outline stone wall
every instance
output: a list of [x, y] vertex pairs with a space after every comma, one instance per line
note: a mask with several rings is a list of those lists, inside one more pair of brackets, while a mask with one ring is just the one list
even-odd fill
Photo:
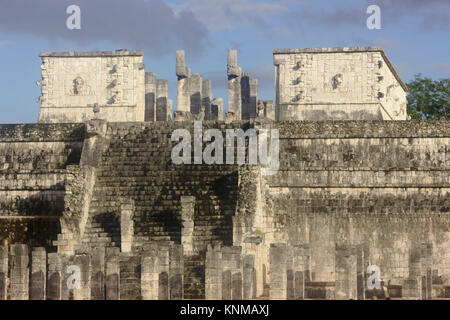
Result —
[[[276, 299], [360, 299], [386, 295], [383, 290], [370, 290], [366, 283], [368, 266], [378, 266], [381, 279], [393, 296], [406, 298], [443, 298], [450, 292], [450, 229], [449, 209], [450, 121], [338, 121], [314, 122], [202, 121], [201, 130], [216, 128], [224, 137], [227, 129], [269, 128], [279, 130], [280, 170], [272, 176], [261, 175], [261, 165], [195, 164], [197, 151], [192, 147], [191, 164], [174, 165], [170, 153], [178, 141], [171, 141], [171, 135], [177, 129], [186, 129], [194, 140], [194, 122], [110, 123], [95, 120], [84, 125], [68, 124], [0, 125], [1, 173], [6, 178], [2, 180], [1, 222], [2, 238], [10, 244], [26, 244], [48, 247], [48, 253], [54, 249], [49, 242], [57, 237], [58, 253], [48, 254], [47, 289], [49, 299], [87, 299], [107, 297], [118, 298], [118, 283], [121, 298], [177, 299], [186, 298], [250, 299], [256, 297]], [[62, 270], [73, 263], [81, 265], [86, 288], [72, 293], [61, 286], [67, 276]], [[26, 285], [25, 270], [31, 265], [17, 265], [18, 298], [23, 296]], [[42, 271], [42, 252], [38, 250], [35, 256], [37, 273]], [[32, 202], [31, 210], [15, 205], [17, 198]], [[3, 248], [0, 255], [0, 296], [2, 288]], [[14, 256], [25, 255], [25, 248], [16, 247]], [[50, 156], [39, 162], [40, 151], [49, 152]]]
[[83, 122], [99, 116], [106, 120], [118, 122], [137, 121], [145, 121], [145, 73], [143, 61], [143, 55], [141, 51], [135, 52], [123, 50], [118, 50], [113, 52], [66, 52], [56, 53], [46, 52], [39, 55], [42, 59], [42, 80], [38, 82], [42, 87], [42, 95], [39, 99], [41, 106], [38, 122], [50, 123], [61, 122]]
[[68, 165], [79, 164], [84, 136], [84, 124], [35, 124], [33, 125], [0, 125], [0, 243], [9, 243], [26, 242], [32, 245], [39, 245], [50, 247], [60, 228], [58, 219], [64, 209], [66, 169]]
[[274, 50], [274, 60], [276, 79], [276, 94], [277, 120], [406, 120], [406, 93], [407, 89], [381, 48], [377, 47], [357, 47], [352, 48], [294, 49], [280, 49]]

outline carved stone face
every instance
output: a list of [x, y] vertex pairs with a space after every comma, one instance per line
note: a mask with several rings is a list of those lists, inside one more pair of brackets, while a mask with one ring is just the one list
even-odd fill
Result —
[[343, 80], [343, 75], [339, 73], [334, 76], [333, 75], [332, 81], [332, 85], [333, 89], [336, 89], [342, 84]]
[[74, 93], [76, 94], [80, 94], [84, 85], [84, 80], [80, 77], [78, 77], [73, 80], [74, 88]]

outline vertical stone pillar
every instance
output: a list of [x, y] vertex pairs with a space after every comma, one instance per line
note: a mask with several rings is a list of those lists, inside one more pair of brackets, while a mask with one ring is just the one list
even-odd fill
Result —
[[250, 83], [249, 86], [250, 90], [249, 95], [249, 107], [248, 107], [250, 119], [256, 118], [257, 113], [258, 93], [258, 80], [256, 79], [250, 79]]
[[[210, 300], [222, 300], [222, 253], [220, 245], [214, 247], [208, 244], [206, 253], [205, 272], [205, 299]], [[229, 291], [231, 296], [231, 289], [230, 291]]]
[[106, 277], [105, 286], [106, 296], [106, 300], [120, 300], [120, 267], [119, 260], [120, 248], [106, 248]]
[[10, 300], [29, 300], [29, 260], [28, 249], [27, 245], [21, 244], [15, 244], [10, 246]]
[[218, 120], [222, 121], [223, 119], [223, 99], [221, 98], [214, 98], [211, 104], [211, 116], [210, 120]]
[[242, 120], [254, 119], [256, 116], [257, 110], [257, 106], [258, 98], [257, 100], [258, 90], [258, 79], [250, 79], [250, 73], [244, 72], [241, 78], [241, 88], [242, 110]]
[[205, 78], [202, 82], [202, 90], [201, 94], [202, 98], [202, 105], [205, 111], [205, 120], [211, 120], [211, 109], [212, 95], [211, 80]]
[[[80, 275], [79, 287], [75, 287], [73, 290], [73, 294], [74, 300], [90, 300], [91, 295], [90, 280], [91, 258], [87, 247], [80, 247], [75, 249], [75, 255], [73, 261], [73, 265], [79, 267]], [[71, 274], [75, 277], [79, 275], [75, 272]]]
[[243, 278], [242, 271], [243, 271], [241, 258], [242, 248], [239, 246], [234, 246], [230, 247], [222, 247], [222, 266], [223, 270], [222, 274], [223, 280], [222, 289], [222, 299], [226, 300], [230, 299], [235, 300], [242, 300], [243, 295], [242, 293], [243, 289], [242, 276]]
[[47, 261], [46, 252], [45, 248], [35, 248], [32, 252], [31, 276], [30, 281], [30, 300], [45, 300], [46, 294], [45, 296], [46, 290], [46, 283]]
[[174, 244], [170, 247], [169, 270], [169, 282], [170, 300], [183, 300], [183, 275], [184, 271], [183, 250], [183, 245]]
[[190, 108], [190, 112], [193, 114], [198, 114], [200, 113], [200, 109], [202, 105], [202, 77], [200, 73], [193, 73], [189, 78], [189, 84]]
[[356, 248], [356, 256], [357, 262], [356, 260], [357, 268], [357, 299], [360, 300], [364, 300], [365, 298], [365, 275], [364, 250], [363, 245], [357, 245]]
[[264, 110], [264, 114], [267, 119], [271, 120], [275, 120], [275, 115], [274, 104], [272, 100], [263, 100]]
[[250, 107], [250, 73], [248, 72], [243, 72], [241, 78], [240, 82], [241, 88], [241, 97], [242, 115], [241, 113], [242, 120], [246, 120], [250, 119], [250, 112], [251, 114]]
[[297, 300], [306, 299], [305, 290], [306, 282], [310, 282], [310, 278], [309, 274], [310, 270], [309, 247], [308, 243], [293, 247], [293, 261], [292, 265], [293, 275], [292, 274], [294, 284], [293, 285], [293, 299]]
[[195, 197], [191, 196], [181, 196], [181, 213], [182, 225], [181, 238], [181, 242], [183, 246], [184, 254], [188, 256], [193, 254], [193, 244], [194, 222], [195, 201]]
[[427, 243], [421, 244], [421, 261], [422, 267], [421, 265], [422, 274], [421, 272], [422, 280], [422, 299], [432, 299], [432, 275], [431, 271], [432, 261], [432, 249], [431, 244]]
[[172, 117], [173, 111], [173, 101], [172, 99], [168, 99], [167, 102], [167, 121], [172, 121], [173, 119], [173, 115]]
[[61, 300], [62, 288], [62, 280], [63, 276], [62, 274], [63, 270], [63, 266], [60, 254], [56, 253], [48, 253], [48, 266], [47, 289], [47, 300]]
[[241, 118], [242, 107], [241, 88], [241, 78], [242, 72], [241, 68], [237, 65], [237, 50], [229, 50], [228, 55], [227, 73], [228, 79], [228, 112], [232, 112], [234, 115], [233, 119], [240, 120]]
[[91, 277], [90, 281], [91, 293], [91, 300], [105, 300], [105, 247], [100, 246], [93, 249], [92, 252], [91, 268], [90, 269], [91, 273], [90, 277]]
[[176, 111], [182, 111], [186, 112], [190, 111], [189, 81], [190, 71], [186, 66], [184, 50], [176, 50], [176, 74], [178, 79], [177, 88], [177, 106]]
[[144, 257], [142, 262], [141, 279], [141, 292], [143, 300], [158, 300], [159, 284], [159, 266], [158, 268], [159, 260], [157, 254], [157, 252], [153, 252], [152, 254]]
[[287, 258], [287, 245], [283, 243], [275, 243], [270, 245], [270, 299], [275, 300], [287, 300], [287, 274], [286, 270]]
[[166, 79], [157, 79], [156, 82], [156, 121], [167, 121], [168, 99], [168, 80]]
[[356, 247], [351, 245], [341, 244], [336, 244], [335, 273], [336, 278], [335, 285], [335, 291], [336, 299], [357, 299], [357, 262]]
[[402, 297], [409, 299], [420, 299], [422, 295], [421, 291], [422, 285], [421, 286], [422, 281], [421, 274], [422, 274], [421, 251], [421, 247], [414, 247], [410, 249], [409, 260], [409, 274], [408, 278], [403, 281], [402, 292]]
[[0, 300], [6, 300], [7, 298], [7, 290], [8, 270], [8, 248], [9, 247], [5, 246], [4, 247], [0, 246]]
[[255, 256], [253, 255], [245, 255], [243, 259], [243, 299], [252, 299], [256, 298], [256, 294], [255, 271]]
[[130, 199], [122, 199], [121, 204], [121, 219], [120, 223], [121, 229], [121, 252], [131, 252], [132, 245], [133, 241], [134, 229], [134, 224], [133, 220], [134, 212], [134, 200]]
[[155, 121], [156, 115], [156, 107], [155, 109], [156, 101], [156, 74], [151, 72], [146, 72], [145, 75], [145, 121]]
[[170, 296], [169, 285], [170, 261], [170, 246], [160, 245], [158, 250], [159, 270], [158, 294], [158, 300], [168, 300]]

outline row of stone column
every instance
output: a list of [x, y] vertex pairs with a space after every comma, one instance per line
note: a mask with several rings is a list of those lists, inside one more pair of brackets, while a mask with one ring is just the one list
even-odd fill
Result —
[[225, 247], [208, 245], [206, 254], [205, 269], [205, 298], [219, 300], [233, 300], [252, 299], [256, 298], [256, 282], [255, 259], [254, 255], [242, 255], [242, 248], [238, 246]]
[[228, 83], [228, 103], [227, 120], [248, 120], [258, 118], [265, 118], [275, 120], [275, 114], [273, 102], [272, 100], [258, 100], [258, 79], [251, 79], [251, 76], [249, 72], [242, 72], [241, 66], [239, 68], [237, 57], [237, 50], [229, 50], [228, 55], [227, 71]]
[[198, 115], [204, 112], [203, 120], [223, 120], [223, 99], [219, 98], [213, 99], [211, 80], [207, 79], [202, 79], [202, 75], [199, 73], [191, 73], [191, 70], [186, 65], [184, 50], [176, 50], [176, 74], [178, 79], [177, 94], [177, 111], [182, 112], [189, 112], [194, 115]]
[[156, 73], [150, 72], [145, 72], [145, 121], [168, 121], [172, 120], [172, 113], [173, 101], [168, 98], [168, 79], [156, 79]]
[[[314, 299], [370, 299], [374, 297], [386, 297], [386, 292], [394, 287], [398, 290], [397, 298], [416, 299], [431, 299], [433, 286], [437, 284], [436, 275], [433, 279], [431, 267], [431, 247], [427, 244], [423, 244], [411, 249], [409, 275], [403, 282], [401, 286], [390, 286], [385, 278], [377, 278], [376, 273], [368, 273], [370, 263], [369, 248], [363, 245], [335, 244], [335, 263], [334, 282], [312, 282], [311, 277], [310, 245], [306, 244], [297, 246], [292, 246], [282, 243], [277, 243], [270, 246], [270, 299], [292, 300], [309, 298]], [[375, 288], [368, 288], [368, 281], [374, 284]], [[373, 283], [370, 278], [374, 279]]]
[[175, 300], [183, 298], [183, 273], [184, 269], [182, 245], [170, 244], [154, 244], [152, 249], [141, 255], [120, 252], [120, 248], [109, 248], [101, 247], [90, 249], [86, 246], [76, 246], [74, 255], [70, 256], [56, 253], [46, 253], [45, 248], [34, 248], [31, 253], [31, 262], [28, 245], [16, 244], [9, 247], [0, 247], [0, 300], [116, 300], [120, 299]]

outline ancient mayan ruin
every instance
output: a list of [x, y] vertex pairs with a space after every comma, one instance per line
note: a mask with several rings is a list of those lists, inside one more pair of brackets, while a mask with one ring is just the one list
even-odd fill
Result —
[[[140, 299], [155, 300], [204, 299], [232, 300], [247, 299], [363, 299], [380, 298], [427, 299], [450, 298], [450, 120], [410, 121], [406, 112], [406, 87], [380, 47], [356, 47], [352, 48], [278, 49], [273, 51], [275, 101], [258, 99], [258, 81], [240, 67], [236, 50], [229, 51], [224, 74], [228, 81], [228, 106], [224, 105], [224, 99], [213, 95], [211, 82], [188, 68], [184, 51], [176, 51], [177, 105], [168, 98], [168, 81], [145, 69], [143, 51], [83, 52], [46, 52], [40, 54], [42, 74], [39, 118], [35, 124], [0, 125], [0, 299], [37, 300]], [[251, 136], [233, 150], [218, 156], [218, 147], [212, 154], [221, 159], [213, 163], [202, 162], [202, 150], [207, 150], [206, 132], [215, 132], [215, 146], [229, 147], [228, 132], [240, 130], [260, 134], [269, 131], [270, 161], [278, 160], [276, 171], [265, 175], [264, 164], [250, 162]], [[193, 137], [192, 162], [180, 164], [173, 163], [172, 151], [179, 141], [173, 139], [173, 132], [183, 129]], [[221, 161], [238, 158], [241, 151], [248, 157], [245, 164]]]

